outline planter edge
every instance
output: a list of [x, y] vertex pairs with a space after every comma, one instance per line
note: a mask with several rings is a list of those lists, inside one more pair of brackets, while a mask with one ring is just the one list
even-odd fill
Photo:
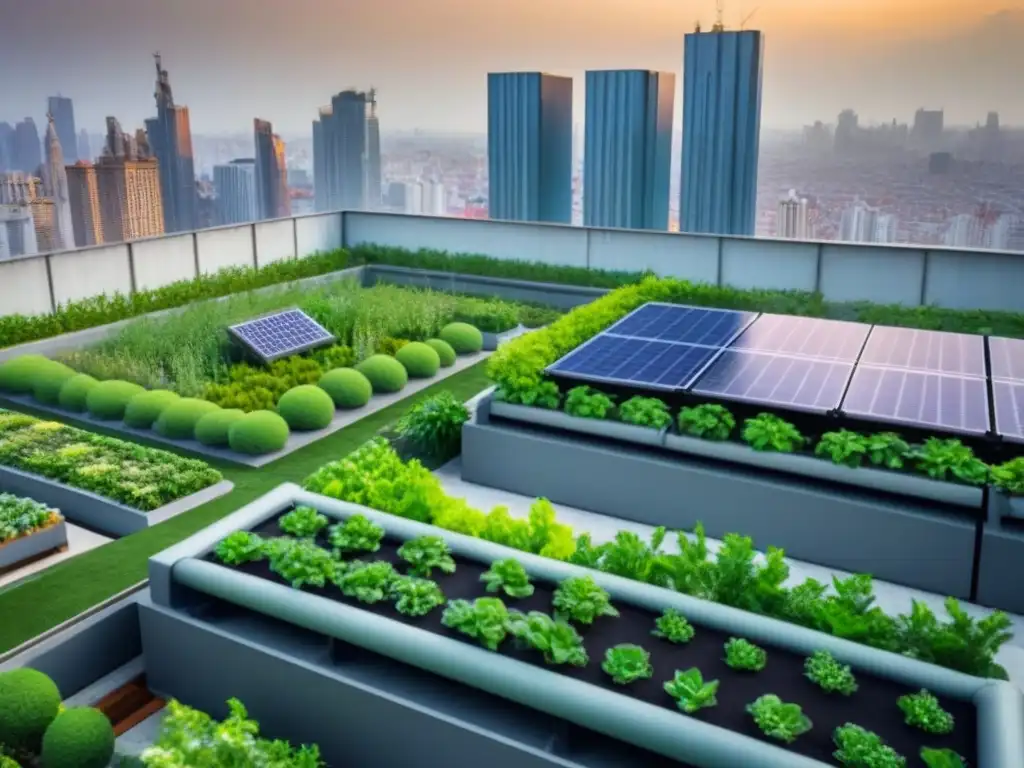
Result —
[[0, 570], [16, 568], [25, 561], [47, 552], [67, 545], [66, 520], [61, 516], [58, 521], [24, 536], [20, 536], [0, 544]]
[[570, 432], [595, 436], [646, 446], [663, 446], [666, 434], [665, 430], [657, 430], [607, 419], [590, 419], [572, 416], [561, 411], [537, 408], [515, 404], [511, 404], [492, 398], [488, 405], [491, 416], [565, 430]]

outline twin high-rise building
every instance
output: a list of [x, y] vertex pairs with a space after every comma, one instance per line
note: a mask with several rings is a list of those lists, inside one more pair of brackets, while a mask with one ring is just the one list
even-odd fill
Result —
[[270, 122], [256, 118], [254, 122], [255, 154], [255, 177], [258, 219], [272, 219], [291, 216], [291, 209], [287, 183], [287, 169], [284, 143], [278, 135], [274, 133]]
[[159, 166], [159, 180], [162, 193], [164, 230], [169, 233], [198, 229], [197, 206], [197, 195], [191, 134], [188, 107], [175, 105], [168, 73], [162, 66], [161, 59], [158, 53], [155, 58], [157, 76], [155, 96], [157, 109], [157, 117], [145, 120], [148, 139]]
[[340, 92], [332, 98], [331, 105], [320, 110], [319, 119], [313, 122], [315, 203], [317, 211], [374, 209], [381, 205], [381, 169], [379, 123], [376, 113], [376, 92], [372, 88], [366, 92], [351, 89]]
[[226, 165], [218, 165], [213, 168], [214, 187], [217, 195], [215, 206], [217, 223], [221, 225], [241, 224], [253, 221], [259, 218], [259, 206], [256, 176], [256, 160], [251, 158], [235, 159]]

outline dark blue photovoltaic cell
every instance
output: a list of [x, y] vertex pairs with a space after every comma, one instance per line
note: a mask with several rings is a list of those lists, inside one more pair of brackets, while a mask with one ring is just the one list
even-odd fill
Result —
[[870, 329], [868, 325], [848, 322], [791, 316], [765, 314], [759, 317], [730, 345], [730, 349], [755, 351], [818, 359], [852, 363], [856, 361]]
[[918, 371], [867, 367], [860, 364], [855, 371], [841, 409], [845, 414], [886, 422], [904, 423], [924, 427], [937, 427], [949, 431], [977, 434], [983, 434], [989, 431], [989, 412], [986, 379], [945, 375]]
[[981, 377], [985, 377], [984, 340], [983, 336], [879, 326], [874, 326], [860, 359], [862, 365], [889, 367], [921, 371]]
[[988, 338], [992, 379], [1020, 382], [1024, 382], [1024, 340], [998, 337], [992, 337]]
[[754, 314], [733, 311], [658, 304], [647, 304], [636, 310], [605, 331], [604, 333], [643, 339], [685, 343], [715, 347], [720, 347], [726, 344], [749, 323]]
[[853, 368], [852, 364], [802, 358], [777, 356], [738, 351], [727, 350], [700, 378], [693, 388], [694, 393], [801, 410], [826, 412], [837, 408]]
[[229, 328], [234, 336], [247, 345], [260, 356], [268, 360], [284, 356], [332, 341], [334, 337], [321, 326], [300, 310], [289, 310], [242, 323]]
[[690, 345], [602, 335], [576, 350], [551, 367], [552, 372], [570, 377], [661, 388], [675, 388], [686, 385], [693, 377], [716, 353], [715, 349]]
[[1005, 439], [1015, 442], [1024, 442], [1024, 384], [1012, 382], [1003, 382], [993, 381], [994, 406], [997, 433]]

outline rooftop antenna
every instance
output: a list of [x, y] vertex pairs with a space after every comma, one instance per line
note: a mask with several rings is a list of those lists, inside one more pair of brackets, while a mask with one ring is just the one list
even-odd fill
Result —
[[746, 17], [741, 21], [740, 26], [740, 30], [744, 29], [747, 22], [756, 14], [760, 7], [758, 6], [748, 13]]
[[716, 0], [716, 16], [715, 21], [712, 27], [712, 32], [720, 32], [724, 31], [723, 12], [723, 0]]

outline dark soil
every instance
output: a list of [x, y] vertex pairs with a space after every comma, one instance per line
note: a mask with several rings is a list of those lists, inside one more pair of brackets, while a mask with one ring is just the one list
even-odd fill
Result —
[[[698, 667], [706, 680], [719, 679], [718, 705], [691, 715], [711, 724], [787, 748], [800, 754], [837, 766], [832, 738], [835, 728], [851, 722], [874, 732], [914, 765], [922, 747], [951, 748], [972, 764], [976, 763], [976, 710], [970, 703], [940, 699], [944, 708], [954, 716], [956, 727], [952, 734], [937, 737], [907, 726], [897, 705], [899, 696], [917, 691], [865, 673], [857, 673], [858, 691], [850, 697], [825, 693], [804, 676], [805, 657], [766, 645], [768, 664], [760, 673], [734, 671], [725, 664], [723, 646], [730, 636], [695, 624], [696, 636], [686, 645], [675, 645], [650, 635], [658, 615], [621, 602], [614, 604], [622, 616], [600, 618], [590, 627], [579, 627], [591, 661], [585, 668], [548, 666], [536, 651], [518, 648], [511, 637], [504, 642], [500, 654], [677, 712], [676, 702], [663, 691], [663, 683], [673, 678], [675, 671]], [[813, 729], [788, 746], [763, 736], [746, 710], [747, 705], [768, 692], [787, 702], [799, 704], [813, 723]], [[651, 655], [654, 677], [625, 686], [616, 685], [601, 667], [607, 649], [625, 642], [643, 646]], [[391, 601], [367, 606], [343, 595], [336, 587], [306, 588], [309, 592], [464, 642], [475, 641], [441, 625], [442, 606], [423, 617], [407, 617], [397, 613]], [[479, 579], [487, 566], [459, 557], [454, 575], [433, 574], [448, 599], [473, 599], [488, 595]], [[501, 596], [510, 609], [551, 613], [554, 585], [537, 582], [534, 594], [525, 600]], [[405, 573], [405, 565], [396, 552], [402, 541], [386, 539], [377, 553], [357, 558], [367, 561], [386, 560]], [[287, 583], [271, 572], [266, 561], [240, 566], [240, 571], [281, 584]], [[252, 530], [265, 537], [284, 535], [274, 518]], [[328, 546], [322, 534], [317, 543]]]

